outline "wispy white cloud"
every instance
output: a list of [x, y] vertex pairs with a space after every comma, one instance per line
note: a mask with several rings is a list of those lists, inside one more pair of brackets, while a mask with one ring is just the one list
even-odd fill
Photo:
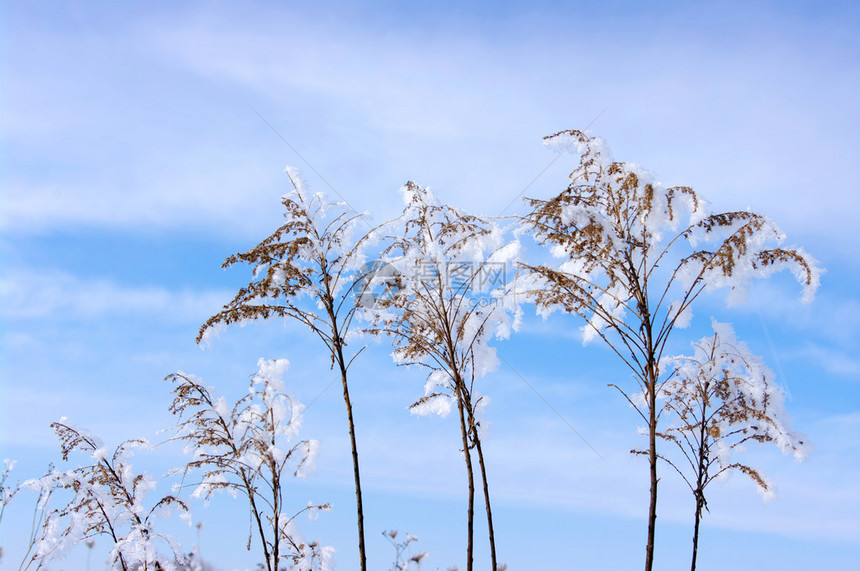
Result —
[[[263, 10], [204, 5], [129, 13], [118, 7], [109, 25], [80, 26], [42, 16], [10, 29], [17, 49], [8, 55], [2, 121], [4, 151], [2, 229], [11, 237], [88, 227], [111, 232], [171, 232], [195, 229], [260, 238], [280, 221], [278, 197], [288, 189], [283, 166], [297, 164], [316, 190], [329, 190], [253, 112], [256, 107], [350, 203], [385, 216], [398, 186], [412, 177], [458, 205], [492, 215], [505, 206], [555, 157], [540, 146], [540, 137], [559, 129], [583, 127], [605, 108], [593, 131], [606, 137], [619, 159], [640, 161], [668, 184], [691, 184], [723, 210], [751, 206], [775, 217], [793, 241], [844, 266], [825, 277], [819, 300], [800, 307], [795, 286], [765, 288], [735, 315], [758, 327], [757, 307], [767, 322], [788, 373], [790, 356], [809, 359], [836, 377], [856, 376], [860, 310], [847, 268], [857, 260], [858, 173], [857, 42], [853, 28], [816, 6], [814, 18], [797, 18], [780, 4], [748, 7], [722, 2], [696, 14], [568, 13], [492, 6], [505, 17], [462, 19], [463, 12], [438, 13], [432, 23], [407, 13], [397, 17], [356, 7], [338, 11], [269, 5]], [[325, 355], [311, 355], [293, 330], [221, 338], [212, 352], [199, 352], [190, 340], [198, 324], [235, 293], [176, 289], [165, 274], [145, 286], [51, 270], [5, 267], [0, 292], [4, 320], [16, 327], [4, 335], [4, 420], [17, 429], [3, 434], [3, 443], [23, 447], [54, 443], [45, 423], [68, 412], [86, 424], [128, 437], [148, 432], [165, 396], [154, 389], [142, 407], [141, 394], [177, 366], [241, 391], [257, 356], [293, 358], [305, 402], [319, 393]], [[547, 353], [547, 337], [578, 347], [577, 321], [530, 322], [526, 334], [513, 340], [537, 369], [535, 385], [609, 461], [604, 463], [549, 410], [525, 412], [525, 402], [543, 403], [509, 373], [487, 378], [492, 430], [486, 448], [494, 492], [503, 503], [642, 518], [648, 494], [644, 465], [626, 453], [637, 441], [632, 413], [617, 427], [604, 413], [605, 373], [628, 375], [622, 367], [594, 373], [594, 389], [564, 380], [585, 378], [606, 350]], [[717, 489], [706, 525], [857, 542], [859, 522], [856, 414], [804, 427], [820, 447], [807, 464], [794, 467], [785, 457], [765, 455], [761, 463], [782, 494], [766, 507], [741, 477]], [[368, 388], [391, 368], [386, 356], [365, 369], [354, 394], [366, 484], [379, 492], [403, 490], [431, 498], [457, 493], [464, 479], [454, 423], [410, 418], [405, 409], [424, 379], [398, 393], [395, 382]], [[336, 384], [307, 414], [307, 435], [323, 440], [319, 476], [350, 486], [349, 451]], [[686, 522], [690, 514], [688, 493], [663, 471], [660, 520]], [[564, 156], [525, 193], [542, 197], [564, 186], [574, 158]], [[810, 402], [792, 402], [805, 416], [831, 403], [811, 392]], [[168, 335], [158, 325], [190, 321], [189, 331]], [[841, 407], [851, 409], [855, 384], [837, 383], [846, 388]], [[91, 320], [100, 320], [101, 334], [89, 336]], [[544, 522], [529, 519], [516, 525], [540, 527]], [[123, 326], [141, 336], [114, 335]], [[45, 390], [34, 385], [53, 375]]]
[[40, 233], [70, 226], [103, 228], [110, 231], [131, 229], [151, 231], [158, 229], [189, 230], [209, 229], [220, 224], [223, 229], [248, 235], [261, 224], [277, 225], [280, 206], [279, 197], [289, 191], [288, 180], [280, 177], [280, 169], [266, 169], [248, 153], [225, 149], [187, 152], [181, 164], [162, 161], [163, 168], [146, 169], [129, 178], [118, 173], [99, 176], [98, 180], [77, 176], [67, 180], [38, 181], [12, 175], [6, 176], [3, 208], [0, 212], [0, 227], [11, 233]]
[[51, 389], [35, 386], [37, 379], [27, 379], [32, 385], [12, 385], [3, 387], [3, 398], [16, 406], [4, 406], [4, 430], [0, 431], [0, 442], [5, 448], [26, 449], [28, 455], [33, 454], [32, 447], [41, 449], [42, 457], [46, 456], [45, 449], [50, 448], [52, 454], [58, 441], [49, 424], [65, 416], [111, 439], [116, 444], [126, 439], [139, 437], [154, 438], [161, 427], [153, 426], [153, 419], [170, 420], [166, 409], [153, 399], [144, 399], [119, 392], [93, 392], [73, 388]]
[[787, 276], [780, 276], [755, 284], [747, 303], [733, 309], [739, 317], [745, 316], [759, 323], [765, 330], [777, 323], [779, 328], [772, 331], [774, 335], [788, 330], [802, 332], [808, 337], [819, 339], [837, 347], [852, 348], [860, 339], [860, 301], [850, 283], [851, 277], [841, 272], [833, 275], [827, 273], [822, 279], [823, 284], [815, 299], [809, 304], [800, 303], [800, 288]]
[[800, 359], [813, 361], [819, 369], [831, 374], [848, 378], [855, 381], [860, 381], [860, 361], [853, 355], [832, 347], [810, 344], [806, 346], [783, 356], [787, 359]]
[[[192, 224], [245, 233], [271, 204], [261, 194], [283, 186], [278, 173], [289, 162], [311, 171], [256, 117], [250, 105], [258, 108], [336, 189], [359, 207], [385, 210], [396, 187], [412, 177], [469, 208], [494, 214], [508, 204], [554, 158], [540, 147], [540, 137], [560, 128], [581, 127], [606, 108], [594, 131], [607, 137], [620, 159], [640, 161], [669, 183], [693, 185], [725, 210], [750, 206], [773, 215], [793, 232], [824, 241], [836, 231], [852, 235], [860, 204], [851, 197], [860, 183], [855, 157], [857, 119], [849, 112], [858, 83], [849, 45], [825, 41], [832, 20], [802, 24], [766, 9], [748, 11], [749, 19], [715, 10], [710, 15], [726, 24], [719, 34], [732, 34], [732, 49], [714, 49], [712, 31], [682, 10], [660, 19], [634, 13], [629, 20], [598, 20], [576, 33], [555, 34], [580, 16], [575, 11], [557, 15], [519, 14], [502, 37], [491, 24], [465, 28], [460, 20], [440, 18], [432, 32], [389, 17], [371, 26], [356, 25], [372, 16], [348, 11], [342, 16], [284, 7], [265, 17], [223, 7], [217, 11], [198, 8], [135, 19], [83, 39], [73, 33], [33, 29], [10, 68], [10, 112], [4, 115], [8, 142], [22, 152], [24, 160], [7, 175], [4, 226], [20, 233], [80, 224], [141, 229], [153, 223], [174, 228]], [[534, 196], [562, 186], [571, 162], [562, 160], [527, 191]], [[146, 71], [147, 80], [104, 73], [130, 64]], [[46, 50], [59, 62], [42, 68], [28, 64], [29, 52], [40, 58]], [[646, 18], [656, 32], [642, 37], [635, 18]], [[22, 168], [36, 157], [49, 168]], [[746, 21], [768, 21], [767, 33]], [[287, 33], [278, 18], [291, 22]]]
[[52, 270], [39, 271], [24, 269], [6, 271], [0, 281], [0, 302], [2, 302], [4, 318], [21, 320], [36, 319], [88, 319], [113, 318], [131, 314], [151, 316], [169, 320], [201, 320], [217, 311], [233, 295], [225, 291], [172, 291], [160, 286], [139, 287], [122, 285], [110, 280], [81, 278], [70, 274]]
[[[535, 137], [557, 128], [579, 127], [604, 107], [611, 108], [595, 130], [624, 152], [619, 157], [647, 164], [672, 183], [698, 186], [722, 208], [755, 207], [766, 211], [793, 228], [838, 224], [848, 232], [859, 205], [847, 197], [860, 183], [860, 173], [851, 159], [853, 144], [843, 113], [857, 84], [843, 73], [853, 63], [847, 55], [813, 38], [795, 46], [778, 32], [740, 32], [733, 49], [714, 51], [709, 43], [691, 33], [656, 35], [644, 42], [620, 37], [595, 49], [602, 32], [594, 28], [579, 35], [553, 39], [552, 50], [539, 36], [519, 35], [502, 43], [490, 35], [456, 36], [443, 30], [437, 35], [419, 38], [392, 30], [383, 41], [369, 32], [335, 24], [323, 35], [312, 19], [295, 18], [302, 23], [289, 38], [239, 26], [227, 34], [218, 22], [159, 31], [159, 47], [199, 75], [244, 86], [269, 101], [280, 102], [311, 96], [324, 100], [328, 111], [364, 126], [381, 138], [387, 154], [420, 173], [426, 170], [398, 149], [421, 152], [420, 161], [436, 163], [439, 157], [446, 157], [460, 181], [453, 183], [492, 200], [497, 191], [515, 191], [511, 184], [525, 186], [532, 173], [522, 172], [520, 180], [508, 181], [496, 174], [511, 175], [503, 163], [514, 161], [528, 169], [516, 156], [487, 157], [524, 148], [499, 142], [501, 137]], [[450, 159], [465, 152], [476, 170], [495, 160], [499, 169], [484, 169], [478, 180], [467, 165]], [[454, 182], [447, 172], [424, 182]], [[426, 147], [426, 142], [448, 146], [448, 151]], [[587, 90], [582, 87], [582, 75], [591, 78]], [[827, 135], [820, 128], [822, 120], [830, 124]], [[812, 191], [824, 184], [830, 191], [823, 193]], [[826, 95], [815, 86], [830, 85]], [[421, 140], [403, 139], [417, 133]]]

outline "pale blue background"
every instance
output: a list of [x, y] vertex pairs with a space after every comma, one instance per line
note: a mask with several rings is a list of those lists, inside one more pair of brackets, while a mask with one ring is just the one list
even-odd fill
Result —
[[[748, 305], [726, 311], [718, 293], [699, 305], [693, 327], [676, 338], [675, 353], [706, 332], [711, 314], [734, 323], [740, 336], [773, 367], [789, 392], [788, 411], [817, 447], [805, 465], [764, 448], [746, 455], [777, 484], [778, 499], [766, 505], [740, 476], [714, 486], [703, 526], [699, 569], [845, 569], [860, 564], [860, 297], [858, 285], [860, 198], [859, 11], [855, 2], [603, 2], [349, 3], [129, 3], [6, 2], [0, 12], [2, 31], [0, 255], [2, 259], [1, 457], [18, 458], [17, 478], [36, 476], [60, 456], [49, 423], [65, 414], [114, 442], [155, 433], [169, 423], [167, 373], [193, 372], [228, 395], [240, 396], [259, 357], [291, 359], [290, 390], [308, 404], [334, 377], [318, 345], [294, 325], [268, 324], [232, 329], [203, 352], [193, 342], [198, 326], [249, 279], [245, 269], [219, 270], [223, 257], [252, 246], [278, 225], [287, 164], [301, 168], [312, 190], [338, 191], [350, 204], [384, 219], [398, 210], [397, 188], [410, 179], [431, 186], [443, 200], [487, 216], [499, 214], [521, 193], [546, 198], [563, 187], [576, 158], [556, 156], [541, 146], [541, 137], [561, 129], [587, 127], [607, 139], [618, 158], [648, 166], [667, 185], [692, 185], [719, 210], [751, 208], [776, 218], [789, 236], [787, 245], [804, 245], [828, 270], [814, 303], [801, 307], [797, 285], [783, 275], [753, 290]], [[522, 333], [499, 346], [506, 364], [479, 384], [492, 401], [486, 413], [492, 429], [486, 443], [500, 557], [514, 569], [636, 569], [643, 561], [648, 484], [645, 464], [626, 453], [640, 442], [635, 415], [606, 383], [630, 383], [629, 373], [600, 345], [581, 347], [576, 319], [559, 317], [543, 322], [529, 313]], [[379, 532], [393, 528], [411, 532], [429, 553], [424, 570], [464, 564], [465, 488], [455, 418], [411, 418], [405, 408], [422, 393], [423, 374], [391, 366], [386, 345], [376, 345], [356, 365], [353, 384], [364, 481], [370, 568], [387, 569], [393, 552]], [[303, 435], [322, 440], [317, 476], [294, 484], [290, 502], [331, 501], [335, 510], [303, 525], [308, 536], [337, 547], [339, 570], [356, 569], [351, 469], [342, 400], [336, 384], [308, 409]], [[248, 516], [238, 503], [222, 497], [207, 508], [194, 504], [203, 555], [224, 569], [253, 567], [255, 560], [244, 552]], [[672, 571], [688, 564], [692, 498], [664, 469], [658, 522], [657, 569]], [[35, 498], [22, 495], [0, 523], [5, 567], [15, 568]], [[159, 473], [182, 460], [168, 451], [140, 455], [135, 466]], [[526, 378], [605, 459], [599, 458], [518, 376]], [[479, 503], [476, 536], [479, 569], [488, 559]], [[54, 568], [85, 569], [85, 547]], [[325, 183], [257, 116], [258, 112], [325, 178]], [[177, 526], [176, 535], [190, 550], [195, 530]], [[101, 541], [93, 553], [94, 563], [107, 547]], [[524, 212], [518, 199], [505, 213]]]

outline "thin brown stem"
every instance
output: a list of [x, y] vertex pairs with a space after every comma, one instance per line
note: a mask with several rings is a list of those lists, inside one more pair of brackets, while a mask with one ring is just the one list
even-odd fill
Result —
[[[464, 457], [465, 461], [468, 485], [467, 531], [467, 550], [466, 571], [472, 571], [473, 565], [473, 536], [474, 508], [474, 479], [466, 420], [464, 410], [463, 398], [460, 390], [456, 391]], [[461, 381], [458, 374], [455, 382], [459, 388]]]
[[470, 410], [470, 416], [472, 419], [472, 438], [478, 455], [479, 465], [481, 473], [482, 483], [488, 523], [488, 530], [490, 549], [492, 570], [494, 571], [498, 568], [496, 554], [493, 520], [487, 476], [480, 438], [477, 431], [477, 427], [474, 422], [474, 418]]

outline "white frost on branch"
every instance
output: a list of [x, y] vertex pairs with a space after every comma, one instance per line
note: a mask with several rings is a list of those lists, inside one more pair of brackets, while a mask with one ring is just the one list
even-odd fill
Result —
[[651, 173], [633, 163], [613, 161], [604, 140], [576, 131], [565, 131], [546, 139], [549, 146], [564, 148], [580, 156], [580, 165], [571, 173], [569, 187], [549, 200], [532, 200], [533, 211], [524, 221], [558, 261], [535, 268], [517, 281], [518, 299], [530, 297], [537, 301], [539, 314], [545, 316], [557, 309], [577, 313], [588, 321], [582, 332], [586, 344], [609, 327], [629, 341], [644, 337], [636, 332], [643, 318], [656, 327], [655, 338], [665, 340], [673, 326], [683, 327], [690, 323], [692, 302], [702, 290], [728, 289], [727, 304], [742, 302], [752, 279], [765, 278], [780, 270], [789, 270], [802, 286], [804, 303], [811, 300], [819, 285], [822, 271], [817, 261], [801, 248], [783, 249], [784, 234], [769, 218], [750, 212], [709, 213], [706, 201], [688, 187], [664, 187]]
[[[319, 443], [315, 440], [297, 441], [304, 407], [299, 401], [284, 393], [285, 385], [283, 377], [290, 365], [287, 359], [266, 360], [259, 358], [257, 369], [249, 384], [248, 392], [231, 407], [195, 377], [177, 374], [168, 378], [178, 385], [174, 388], [175, 398], [170, 410], [181, 419], [175, 429], [177, 438], [185, 441], [195, 454], [181, 471], [185, 476], [193, 472], [202, 472], [202, 478], [191, 496], [206, 501], [215, 493], [226, 492], [234, 497], [241, 496], [248, 500], [252, 520], [271, 559], [269, 568], [276, 569], [288, 561], [298, 568], [324, 569], [330, 553], [320, 546], [307, 551], [307, 544], [301, 540], [292, 517], [287, 517], [283, 500], [286, 474], [291, 473], [298, 478], [313, 474]], [[327, 507], [310, 505], [297, 513], [318, 511]], [[274, 534], [280, 535], [279, 547], [275, 547]]]
[[[107, 565], [121, 564], [126, 568], [172, 568], [181, 550], [171, 537], [157, 531], [152, 525], [152, 517], [167, 518], [176, 510], [187, 511], [183, 502], [174, 496], [165, 496], [150, 506], [147, 497], [157, 486], [157, 480], [146, 472], [136, 475], [129, 461], [135, 448], [149, 446], [144, 439], [125, 441], [110, 453], [96, 435], [76, 427], [64, 418], [52, 424], [60, 440], [64, 460], [73, 452], [81, 453], [93, 463], [65, 471], [53, 470], [40, 478], [26, 481], [22, 486], [39, 492], [40, 498], [37, 507], [37, 521], [42, 522], [34, 531], [33, 552], [26, 563], [36, 563], [40, 566], [59, 559], [72, 548], [99, 535], [107, 536], [112, 543]], [[62, 508], [50, 508], [50, 500], [56, 490], [64, 490], [63, 497], [71, 496]]]
[[[774, 493], [765, 476], [755, 469], [733, 460], [734, 454], [743, 452], [748, 442], [771, 442], [785, 454], [792, 454], [797, 461], [804, 460], [810, 447], [804, 436], [790, 429], [790, 420], [784, 409], [784, 394], [771, 369], [766, 366], [762, 358], [750, 351], [746, 344], [738, 340], [731, 325], [712, 320], [713, 335], [705, 337], [693, 344], [694, 354], [671, 357], [664, 361], [664, 366], [673, 371], [672, 376], [661, 386], [660, 393], [674, 421], [665, 433], [697, 465], [701, 456], [708, 462], [703, 468], [707, 483], [711, 479], [725, 477], [732, 471], [741, 471], [753, 480], [764, 499], [771, 499]], [[702, 447], [706, 451], [703, 457], [697, 447]], [[703, 430], [705, 435], [704, 442], [699, 437]]]

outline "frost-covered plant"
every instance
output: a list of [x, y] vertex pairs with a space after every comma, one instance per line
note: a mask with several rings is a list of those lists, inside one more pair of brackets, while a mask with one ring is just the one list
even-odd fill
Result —
[[363, 509], [357, 443], [348, 383], [348, 368], [361, 350], [348, 352], [346, 342], [359, 297], [354, 290], [365, 275], [363, 250], [374, 238], [372, 231], [359, 238], [354, 237], [358, 225], [365, 222], [364, 216], [352, 210], [344, 203], [331, 203], [323, 193], [311, 194], [305, 187], [297, 170], [287, 167], [286, 172], [295, 190], [282, 198], [285, 222], [273, 233], [249, 251], [228, 257], [222, 268], [241, 262], [252, 266], [254, 280], [239, 291], [234, 299], [202, 326], [197, 337], [198, 343], [205, 340], [220, 327], [241, 321], [282, 317], [296, 319], [318, 336], [330, 353], [332, 366], [337, 368], [341, 378], [351, 444], [356, 502], [360, 567], [362, 571], [366, 570]]
[[[6, 484], [10, 473], [14, 468], [16, 464], [16, 460], [4, 459], [3, 464], [3, 470], [0, 476], [0, 523], [2, 523], [4, 513], [7, 506], [17, 494], [20, 490], [20, 485], [13, 486]], [[3, 551], [2, 545], [0, 548], [0, 561], [2, 561]]]
[[284, 393], [282, 377], [289, 364], [285, 359], [267, 361], [260, 358], [257, 371], [252, 377], [248, 393], [231, 406], [224, 398], [213, 395], [212, 390], [195, 377], [179, 373], [168, 376], [167, 380], [174, 383], [174, 400], [169, 410], [179, 418], [175, 436], [186, 443], [185, 451], [194, 455], [181, 470], [184, 477], [193, 472], [202, 472], [201, 480], [193, 485], [192, 497], [207, 500], [216, 492], [227, 492], [234, 496], [240, 495], [248, 500], [250, 515], [247, 547], [250, 551], [254, 534], [258, 537], [266, 571], [277, 571], [284, 562], [297, 570], [331, 569], [334, 549], [305, 541], [294, 520], [302, 513], [330, 509], [329, 504], [317, 505], [309, 503], [297, 512], [286, 502], [284, 480], [288, 473], [301, 478], [312, 470], [319, 443], [314, 440], [295, 441], [300, 429], [303, 405]]
[[374, 333], [388, 335], [392, 338], [395, 361], [403, 365], [419, 364], [430, 370], [423, 397], [411, 406], [412, 413], [447, 415], [455, 404], [458, 410], [469, 491], [467, 523], [467, 569], [471, 570], [473, 547], [474, 484], [471, 450], [476, 450], [481, 472], [488, 523], [492, 565], [496, 568], [496, 556], [488, 485], [480, 436], [478, 414], [488, 400], [475, 392], [474, 383], [477, 378], [495, 369], [498, 363], [495, 351], [488, 343], [493, 336], [507, 337], [513, 324], [502, 300], [493, 298], [492, 290], [504, 281], [504, 265], [517, 251], [517, 243], [504, 244], [501, 230], [489, 222], [439, 203], [429, 190], [410, 181], [401, 190], [405, 203], [398, 235], [393, 237], [382, 259], [393, 271], [385, 277], [388, 295], [381, 297], [368, 312]]
[[571, 173], [569, 186], [550, 200], [527, 199], [531, 211], [522, 221], [539, 242], [549, 247], [559, 263], [547, 265], [525, 265], [526, 275], [518, 285], [545, 314], [557, 309], [578, 315], [587, 321], [583, 329], [584, 342], [600, 337], [631, 370], [644, 397], [649, 440], [650, 497], [645, 569], [652, 570], [657, 498], [657, 396], [661, 380], [660, 359], [675, 327], [685, 327], [691, 316], [691, 307], [702, 291], [729, 287], [729, 302], [739, 301], [752, 278], [765, 277], [779, 270], [789, 268], [804, 288], [804, 301], [810, 301], [820, 282], [818, 265], [804, 250], [779, 248], [785, 236], [770, 219], [749, 211], [708, 214], [703, 200], [689, 187], [665, 188], [637, 164], [612, 161], [603, 141], [578, 131], [564, 131], [546, 138], [548, 143], [574, 149], [580, 156], [579, 166]]
[[382, 535], [391, 543], [395, 550], [395, 558], [390, 571], [407, 571], [413, 563], [419, 571], [421, 568], [421, 561], [429, 554], [426, 552], [420, 552], [416, 554], [408, 556], [405, 553], [411, 544], [417, 542], [418, 538], [408, 533], [405, 534], [405, 538], [400, 541], [396, 541], [399, 534], [399, 530], [392, 530], [388, 531], [383, 531]]
[[757, 355], [751, 353], [745, 344], [736, 340], [734, 330], [730, 325], [713, 322], [714, 334], [693, 343], [694, 355], [672, 357], [665, 360], [662, 368], [672, 370], [672, 377], [661, 386], [658, 397], [665, 400], [663, 410], [672, 416], [674, 423], [665, 430], [658, 432], [658, 436], [676, 445], [683, 457], [675, 462], [662, 453], [658, 455], [678, 472], [693, 494], [695, 502], [692, 563], [691, 570], [695, 571], [700, 521], [703, 509], [708, 509], [704, 490], [714, 480], [732, 471], [738, 471], [751, 478], [766, 499], [772, 497], [773, 491], [764, 476], [757, 469], [732, 459], [733, 452], [741, 451], [747, 442], [773, 442], [783, 453], [792, 453], [798, 461], [805, 457], [804, 437], [791, 431], [783, 407], [783, 393], [772, 372]]
[[20, 485], [13, 486], [6, 484], [10, 473], [14, 468], [16, 464], [16, 461], [8, 459], [4, 459], [3, 464], [3, 470], [1, 475], [0, 473], [0, 523], [2, 523], [3, 516], [6, 507], [20, 490]]
[[[129, 461], [135, 448], [149, 446], [145, 439], [126, 440], [111, 452], [98, 436], [74, 426], [64, 418], [51, 425], [60, 440], [63, 461], [67, 461], [72, 451], [87, 455], [91, 463], [65, 472], [53, 470], [41, 478], [25, 481], [22, 486], [39, 492], [40, 525], [33, 543], [35, 549], [22, 566], [25, 570], [33, 565], [37, 568], [61, 556], [72, 547], [102, 535], [112, 542], [107, 564], [124, 571], [173, 569], [180, 551], [179, 546], [168, 536], [156, 531], [153, 525], [153, 516], [166, 517], [175, 509], [187, 513], [186, 505], [174, 495], [165, 495], [147, 509], [145, 502], [146, 496], [158, 486], [156, 480], [146, 472], [136, 475]], [[58, 492], [70, 493], [72, 497], [64, 508], [48, 509], [49, 499]], [[169, 556], [162, 553], [164, 545], [169, 549]]]
[[[46, 530], [46, 520], [49, 516], [54, 517], [55, 513], [49, 506], [54, 487], [46, 485], [41, 485], [41, 480], [46, 479], [55, 471], [52, 463], [43, 479], [29, 480], [25, 482], [26, 486], [19, 484], [6, 491], [6, 505], [24, 488], [37, 490], [39, 494], [34, 507], [29, 536], [19, 569], [29, 569], [35, 565], [37, 569], [41, 567], [42, 559], [33, 558], [33, 554]], [[6, 477], [15, 465], [15, 460], [7, 464]], [[2, 552], [0, 552], [0, 559], [2, 559]]]
[[201, 558], [197, 550], [193, 551], [183, 555], [177, 566], [177, 571], [215, 571], [215, 568], [209, 563]]

